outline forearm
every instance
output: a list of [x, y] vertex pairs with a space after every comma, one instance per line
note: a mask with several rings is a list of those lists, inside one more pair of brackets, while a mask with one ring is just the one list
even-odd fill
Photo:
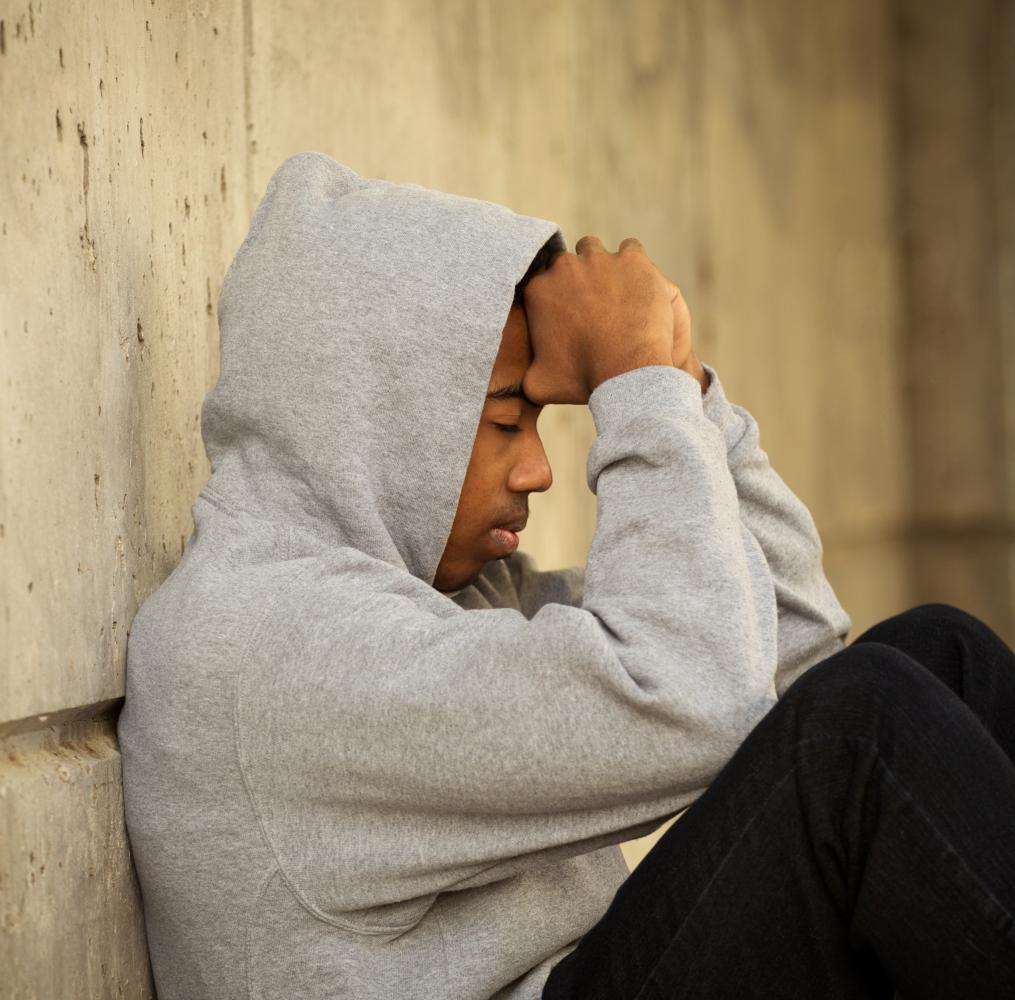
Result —
[[759, 427], [747, 409], [727, 401], [720, 381], [714, 370], [707, 373], [711, 378], [711, 387], [703, 401], [703, 412], [723, 433], [727, 448], [727, 462], [737, 490], [741, 519], [763, 550], [773, 579], [779, 611], [779, 667], [776, 679], [778, 694], [811, 665], [841, 648], [852, 624], [823, 572], [823, 546], [811, 513], [770, 465], [767, 453], [761, 448]]

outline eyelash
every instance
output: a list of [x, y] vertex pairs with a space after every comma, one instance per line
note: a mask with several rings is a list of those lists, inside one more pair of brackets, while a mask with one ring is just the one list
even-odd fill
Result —
[[495, 426], [505, 433], [510, 433], [512, 434], [521, 432], [521, 427], [516, 425], [509, 425], [495, 424]]

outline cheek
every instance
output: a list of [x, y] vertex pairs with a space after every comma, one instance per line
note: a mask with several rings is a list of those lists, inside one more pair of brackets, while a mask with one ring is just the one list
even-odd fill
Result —
[[499, 496], [503, 491], [502, 480], [498, 478], [501, 472], [500, 463], [495, 458], [485, 459], [474, 456], [474, 460], [470, 465], [460, 496], [455, 520], [456, 526], [466, 533], [474, 533], [481, 530], [495, 514]]

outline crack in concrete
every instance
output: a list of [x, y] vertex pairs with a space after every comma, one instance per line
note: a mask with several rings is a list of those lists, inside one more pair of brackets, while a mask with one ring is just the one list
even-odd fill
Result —
[[97, 253], [95, 240], [90, 233], [88, 198], [90, 183], [89, 148], [85, 124], [84, 122], [77, 122], [77, 129], [80, 145], [82, 149], [82, 182], [84, 209], [84, 224], [80, 231], [80, 244], [86, 259], [92, 270], [96, 270]]

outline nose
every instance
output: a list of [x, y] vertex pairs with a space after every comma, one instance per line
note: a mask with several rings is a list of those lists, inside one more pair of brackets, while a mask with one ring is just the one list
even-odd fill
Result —
[[552, 471], [539, 435], [534, 434], [530, 445], [510, 470], [508, 485], [510, 490], [518, 493], [543, 492], [549, 489], [553, 481]]

